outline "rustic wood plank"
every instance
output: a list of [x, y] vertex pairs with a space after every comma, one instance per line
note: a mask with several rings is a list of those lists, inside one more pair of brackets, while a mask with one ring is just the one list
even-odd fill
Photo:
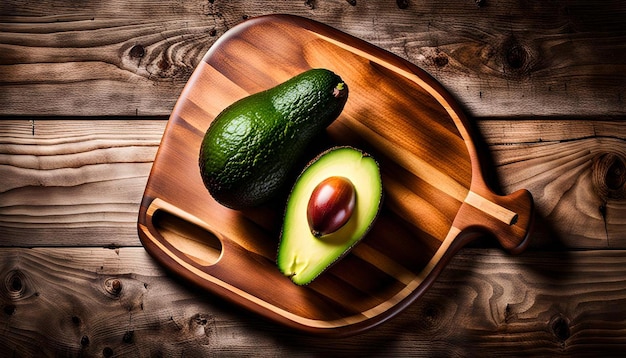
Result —
[[135, 2], [111, 1], [104, 6], [98, 1], [83, 1], [80, 7], [43, 1], [34, 6], [22, 6], [20, 2], [12, 0], [0, 3], [0, 84], [3, 94], [0, 98], [0, 115], [168, 115], [189, 76], [208, 48], [226, 31], [249, 17], [278, 13], [286, 13], [312, 18], [377, 45], [424, 68], [452, 92], [472, 115], [590, 115], [623, 114], [626, 109], [624, 86], [626, 82], [626, 25], [623, 20], [626, 13], [626, 4], [618, 1], [519, 2], [515, 1], [482, 2], [480, 7], [473, 1], [436, 1], [402, 2], [408, 6], [399, 6], [393, 2], [360, 1], [354, 6], [345, 1], [266, 2], [262, 1], [189, 1]]
[[[376, 355], [435, 356], [621, 356], [626, 347], [625, 284], [626, 207], [624, 196], [624, 85], [626, 81], [626, 5], [621, 1], [434, 1], [223, 1], [82, 1], [79, 7], [71, 1], [0, 1], [0, 119], [21, 116], [59, 116], [60, 121], [0, 120], [0, 356], [199, 356], [203, 355], [334, 356]], [[532, 251], [514, 258], [489, 248], [462, 249], [423, 298], [400, 316], [368, 333], [347, 339], [313, 338], [290, 332], [180, 283], [157, 266], [139, 245], [135, 226], [138, 204], [168, 115], [191, 73], [205, 52], [223, 33], [247, 17], [280, 12], [309, 17], [376, 44], [423, 67], [450, 90], [477, 121], [494, 164], [493, 177], [503, 193], [526, 185], [535, 194], [539, 216]], [[158, 116], [159, 120], [129, 121], [131, 116]], [[101, 116], [124, 116], [113, 121], [101, 121]], [[116, 250], [96, 246], [138, 246]]]
[[235, 308], [229, 304], [192, 288], [170, 276], [154, 263], [142, 248], [101, 249], [95, 248], [46, 248], [34, 249], [2, 248], [0, 252], [0, 306], [0, 349], [9, 356], [96, 356], [100, 355], [151, 356], [249, 355], [260, 356], [354, 356], [383, 354], [387, 356], [521, 356], [529, 354], [543, 356], [593, 354], [616, 354], [626, 348], [626, 314], [622, 308], [626, 300], [626, 264], [624, 251], [538, 252], [512, 257], [497, 250], [464, 249], [453, 259], [437, 281], [423, 297], [393, 319], [368, 332], [347, 338], [315, 337], [294, 332]]
[[[623, 119], [598, 122], [579, 120], [564, 121], [550, 120], [513, 121], [506, 119], [480, 121], [479, 125], [487, 143], [497, 169], [497, 181], [506, 193], [517, 188], [526, 188], [532, 192], [538, 212], [540, 231], [534, 237], [536, 247], [557, 246], [562, 245], [581, 248], [621, 247], [626, 237], [626, 129]], [[568, 238], [566, 242], [556, 238]]]
[[[139, 205], [150, 169], [166, 124], [166, 120], [60, 120], [0, 120], [0, 211], [0, 246], [139, 246], [136, 224]], [[614, 154], [620, 159], [614, 163], [624, 163], [626, 156], [626, 129], [621, 120], [605, 121], [515, 120], [478, 120], [478, 126], [494, 164], [494, 182], [500, 186], [503, 193], [510, 193], [521, 188], [528, 188], [534, 196], [538, 214], [536, 229], [531, 243], [532, 247], [562, 246], [572, 248], [626, 248], [626, 208], [624, 191], [626, 186], [619, 175], [619, 164], [599, 166], [601, 154]]]
[[100, 246], [107, 245], [139, 245], [136, 226], [139, 205], [152, 164], [167, 121], [163, 120], [105, 120], [99, 121], [17, 120], [13, 121], [3, 120], [0, 124], [0, 177], [4, 177], [0, 184], [0, 240], [3, 244]]

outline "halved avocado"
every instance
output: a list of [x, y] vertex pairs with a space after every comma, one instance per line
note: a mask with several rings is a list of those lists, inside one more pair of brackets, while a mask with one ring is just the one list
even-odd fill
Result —
[[[373, 157], [357, 149], [350, 147], [334, 147], [324, 152], [309, 164], [298, 178], [292, 190], [287, 203], [278, 251], [277, 262], [280, 271], [298, 285], [306, 285], [312, 281], [332, 264], [352, 249], [367, 233], [376, 219], [382, 200], [382, 182], [378, 164]], [[356, 195], [355, 205], [347, 222], [333, 232], [320, 236], [313, 233], [307, 217], [307, 208], [312, 195], [317, 186], [330, 177], [341, 177], [351, 181]]]

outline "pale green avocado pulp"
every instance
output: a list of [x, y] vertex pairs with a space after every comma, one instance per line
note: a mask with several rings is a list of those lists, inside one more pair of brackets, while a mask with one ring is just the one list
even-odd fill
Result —
[[[376, 218], [382, 201], [382, 182], [378, 165], [375, 159], [357, 149], [349, 147], [336, 147], [322, 154], [305, 169], [297, 180], [290, 195], [286, 208], [277, 259], [278, 266], [283, 274], [290, 277], [295, 284], [302, 285], [308, 284], [338, 259], [344, 255], [358, 242], [362, 239], [369, 230]], [[312, 234], [307, 219], [307, 205], [314, 190], [319, 183], [332, 176], [342, 176], [348, 178], [355, 187], [356, 195], [355, 209], [347, 223], [333, 233], [317, 238]]]

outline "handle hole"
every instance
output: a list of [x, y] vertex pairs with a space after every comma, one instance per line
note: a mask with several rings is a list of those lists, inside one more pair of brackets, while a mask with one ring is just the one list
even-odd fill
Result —
[[220, 239], [213, 233], [195, 224], [181, 218], [165, 210], [158, 209], [153, 215], [152, 219], [154, 226], [159, 232], [165, 240], [178, 250], [197, 263], [204, 266], [211, 266], [218, 262], [221, 256], [223, 247]]

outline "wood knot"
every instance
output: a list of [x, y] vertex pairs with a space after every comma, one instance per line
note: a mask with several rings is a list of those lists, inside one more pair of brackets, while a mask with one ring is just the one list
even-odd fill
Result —
[[133, 343], [134, 337], [134, 331], [126, 331], [124, 334], [122, 339], [124, 343], [129, 343], [127, 344]]
[[396, 0], [396, 1], [398, 8], [403, 9], [407, 9], [409, 6], [409, 0]]
[[552, 318], [549, 324], [549, 328], [556, 338], [563, 344], [570, 336], [571, 332], [570, 334], [569, 320], [565, 317], [559, 314]]
[[507, 76], [512, 77], [524, 77], [530, 73], [534, 64], [536, 55], [531, 47], [527, 46], [521, 42], [514, 36], [510, 36], [503, 41], [500, 52], [502, 57], [502, 69]]
[[29, 284], [30, 280], [22, 271], [18, 270], [11, 270], [7, 272], [4, 278], [4, 284], [2, 288], [2, 295], [6, 297], [11, 300], [17, 300], [27, 298], [33, 294]]
[[115, 278], [111, 278], [106, 280], [104, 284], [106, 292], [111, 295], [116, 297], [119, 296], [122, 290], [122, 284], [120, 280]]
[[113, 349], [109, 347], [105, 347], [102, 353], [104, 357], [111, 357], [115, 354], [114, 353]]
[[355, 0], [346, 0], [348, 4], [352, 5], [350, 6], [355, 6], [357, 5], [357, 1]]
[[438, 67], [445, 67], [449, 62], [449, 60], [447, 56], [443, 53], [437, 53], [437, 55], [433, 60], [434, 64]]
[[213, 316], [209, 314], [198, 313], [191, 317], [189, 324], [190, 329], [194, 331], [200, 335], [205, 335], [203, 336], [209, 337], [213, 332], [215, 320]]
[[15, 271], [13, 275], [11, 275], [10, 281], [8, 287], [10, 292], [21, 292], [23, 287], [22, 282], [19, 271]]
[[430, 305], [424, 307], [421, 315], [422, 317], [422, 322], [425, 326], [425, 328], [429, 330], [433, 330], [441, 324], [442, 316], [443, 314], [438, 306]]
[[523, 67], [527, 61], [528, 56], [526, 51], [520, 44], [514, 44], [506, 50], [505, 54], [505, 58], [506, 62], [511, 68], [515, 69], [519, 69]]
[[593, 160], [592, 169], [592, 177], [593, 187], [602, 200], [617, 199], [617, 200], [626, 198], [626, 159], [621, 154], [609, 152], [596, 155]]
[[136, 44], [138, 45], [134, 45], [129, 51], [129, 56], [132, 58], [140, 58], [144, 57], [146, 52], [144, 47], [142, 45]]

